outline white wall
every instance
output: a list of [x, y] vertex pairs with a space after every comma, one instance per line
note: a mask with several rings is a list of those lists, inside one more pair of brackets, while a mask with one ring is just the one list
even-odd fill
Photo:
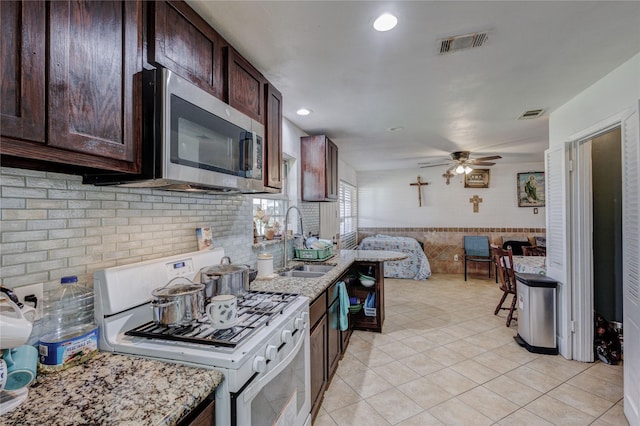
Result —
[[635, 108], [640, 97], [640, 52], [635, 56], [605, 77], [559, 108], [550, 115], [549, 126], [550, 137], [549, 142], [550, 149], [558, 146], [572, 138], [576, 134], [592, 127], [618, 113]]
[[[516, 173], [532, 171], [544, 171], [544, 163], [540, 162], [514, 164], [500, 163], [490, 168], [490, 177], [489, 188], [473, 189], [464, 187], [464, 180], [460, 175], [452, 178], [449, 185], [445, 185], [445, 179], [441, 177], [447, 167], [388, 171], [357, 172], [359, 227], [524, 227], [545, 228], [545, 207], [538, 208], [538, 215], [533, 215], [533, 208], [517, 207]], [[409, 184], [415, 182], [418, 175], [430, 185], [422, 187], [422, 207], [418, 206], [418, 187]], [[468, 200], [476, 194], [483, 199], [478, 213], [473, 213], [473, 206]]]

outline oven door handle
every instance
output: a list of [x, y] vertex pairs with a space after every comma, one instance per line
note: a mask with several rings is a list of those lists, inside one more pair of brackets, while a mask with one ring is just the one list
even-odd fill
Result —
[[300, 337], [297, 341], [292, 351], [284, 358], [279, 362], [277, 366], [261, 377], [244, 391], [244, 402], [247, 403], [252, 400], [254, 396], [258, 394], [263, 387], [289, 365], [298, 354], [301, 349], [304, 350], [303, 344], [308, 337], [308, 328], [306, 327], [301, 330]]

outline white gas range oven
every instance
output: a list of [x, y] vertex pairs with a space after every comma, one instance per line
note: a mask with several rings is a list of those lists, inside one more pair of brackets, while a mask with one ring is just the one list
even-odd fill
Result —
[[222, 426], [275, 425], [290, 425], [301, 426], [310, 424], [310, 388], [308, 299], [304, 296], [282, 293], [249, 292], [238, 300], [238, 325], [225, 330], [214, 329], [205, 315], [185, 326], [170, 327], [154, 324], [151, 292], [178, 276], [193, 279], [202, 268], [219, 264], [225, 250], [217, 249], [195, 252], [97, 271], [94, 275], [95, 317], [100, 329], [99, 346], [100, 350], [133, 355], [203, 368], [215, 369], [224, 373], [224, 379], [215, 392], [216, 424]]

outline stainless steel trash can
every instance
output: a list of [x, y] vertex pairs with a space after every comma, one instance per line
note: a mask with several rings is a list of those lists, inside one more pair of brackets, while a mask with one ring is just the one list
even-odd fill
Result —
[[544, 275], [521, 273], [516, 273], [518, 317], [518, 333], [514, 340], [531, 352], [546, 354], [557, 354], [556, 327], [556, 295], [557, 281]]

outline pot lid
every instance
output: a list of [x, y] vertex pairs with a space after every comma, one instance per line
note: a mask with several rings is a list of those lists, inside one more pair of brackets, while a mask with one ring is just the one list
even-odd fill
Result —
[[[178, 277], [173, 279], [163, 287], [155, 289], [151, 292], [154, 297], [173, 297], [192, 294], [201, 291], [205, 288], [205, 285], [200, 283], [194, 283], [186, 278]], [[182, 284], [172, 284], [173, 281], [182, 279], [181, 280], [187, 282]]]
[[249, 266], [242, 264], [220, 264], [222, 265], [217, 265], [209, 267], [210, 268], [205, 269], [203, 273], [207, 275], [225, 275], [247, 270]]

